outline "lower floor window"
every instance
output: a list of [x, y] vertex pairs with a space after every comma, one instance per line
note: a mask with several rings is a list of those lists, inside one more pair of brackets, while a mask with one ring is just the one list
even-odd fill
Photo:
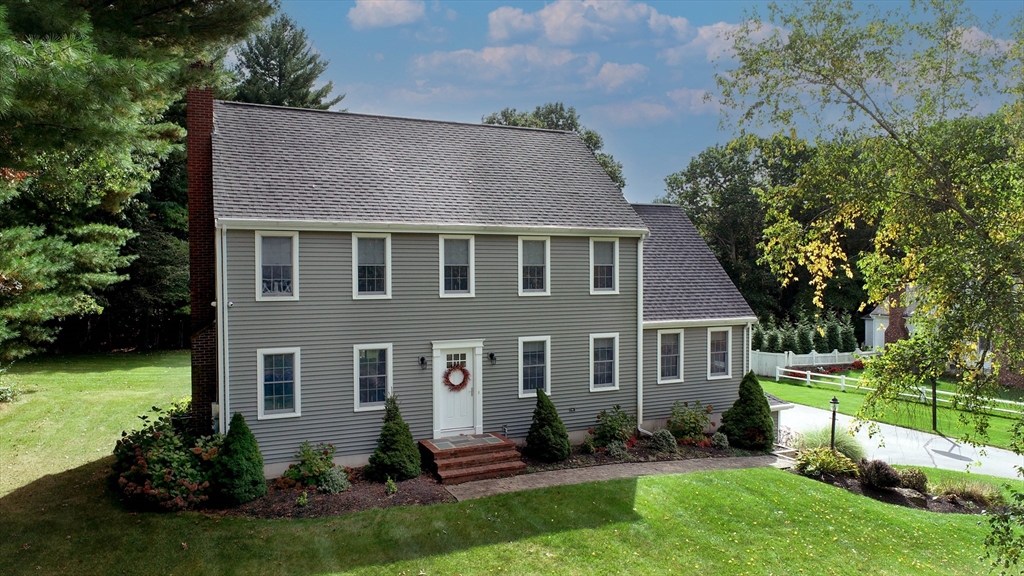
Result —
[[299, 349], [262, 349], [257, 352], [260, 360], [259, 387], [259, 417], [297, 416], [299, 412]]
[[543, 390], [550, 395], [549, 381], [550, 377], [550, 370], [549, 351], [550, 337], [544, 336], [542, 337], [528, 337], [520, 338], [520, 396], [535, 396], [537, 390]]
[[730, 351], [729, 340], [731, 331], [728, 329], [709, 329], [709, 377], [719, 376], [720, 377], [727, 377], [730, 373], [729, 367], [730, 357]]
[[591, 336], [591, 348], [592, 352], [591, 389], [612, 389], [617, 388], [617, 334], [600, 334]]
[[356, 380], [356, 410], [382, 408], [391, 388], [391, 373], [389, 366], [391, 355], [391, 344], [386, 344], [356, 346], [355, 348]]

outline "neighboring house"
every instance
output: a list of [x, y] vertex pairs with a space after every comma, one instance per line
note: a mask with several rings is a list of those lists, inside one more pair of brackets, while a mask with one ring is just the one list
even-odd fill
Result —
[[678, 206], [629, 205], [578, 137], [567, 132], [384, 117], [213, 101], [211, 90], [189, 90], [188, 123], [192, 320], [193, 403], [199, 427], [212, 412], [214, 424], [224, 431], [232, 413], [242, 412], [260, 444], [270, 476], [281, 473], [302, 441], [334, 443], [340, 464], [363, 464], [376, 445], [385, 396], [395, 394], [416, 439], [433, 439], [467, 433], [500, 432], [523, 439], [531, 422], [537, 388], [546, 390], [577, 442], [594, 423], [598, 411], [617, 405], [637, 417], [639, 426], [653, 426], [669, 415], [674, 400], [700, 400], [720, 413], [736, 399], [740, 377], [747, 369], [752, 312]]

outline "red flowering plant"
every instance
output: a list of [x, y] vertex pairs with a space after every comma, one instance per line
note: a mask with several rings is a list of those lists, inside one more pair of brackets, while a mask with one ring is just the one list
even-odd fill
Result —
[[851, 369], [856, 370], [863, 370], [864, 368], [864, 363], [862, 360], [858, 359], [851, 364]]
[[669, 431], [679, 440], [691, 439], [695, 442], [703, 438], [703, 432], [710, 424], [710, 414], [714, 411], [712, 406], [703, 406], [698, 399], [691, 408], [688, 402], [676, 401], [673, 407], [666, 426]]
[[312, 488], [319, 486], [330, 471], [335, 465], [333, 461], [336, 449], [332, 444], [321, 443], [314, 447], [307, 441], [303, 441], [295, 455], [299, 462], [291, 464], [287, 470], [282, 474], [282, 479], [291, 480], [294, 484]]

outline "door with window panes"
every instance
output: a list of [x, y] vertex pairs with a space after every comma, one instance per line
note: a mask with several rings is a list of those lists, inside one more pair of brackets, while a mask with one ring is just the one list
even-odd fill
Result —
[[[473, 369], [473, 349], [467, 349], [450, 348], [441, 351], [442, 367], [442, 383], [439, 391], [441, 427], [442, 431], [453, 434], [473, 431], [475, 420], [475, 407], [474, 396], [477, 376], [472, 373]], [[469, 375], [466, 382], [466, 372], [458, 370], [448, 370], [456, 364], [466, 368]], [[443, 382], [443, 373], [448, 373], [452, 387]], [[467, 384], [459, 390], [454, 389], [464, 383]]]

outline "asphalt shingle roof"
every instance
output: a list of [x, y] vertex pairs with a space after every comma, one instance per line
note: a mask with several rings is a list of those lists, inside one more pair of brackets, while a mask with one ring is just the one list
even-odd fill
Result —
[[723, 269], [705, 242], [679, 206], [668, 204], [633, 204], [634, 209], [650, 230], [650, 236], [644, 243], [644, 321], [693, 320], [710, 319], [749, 318], [755, 315]]
[[213, 145], [215, 218], [230, 218], [381, 223], [618, 229], [643, 230], [645, 226], [578, 137], [568, 132], [514, 128], [318, 111], [216, 101]]

